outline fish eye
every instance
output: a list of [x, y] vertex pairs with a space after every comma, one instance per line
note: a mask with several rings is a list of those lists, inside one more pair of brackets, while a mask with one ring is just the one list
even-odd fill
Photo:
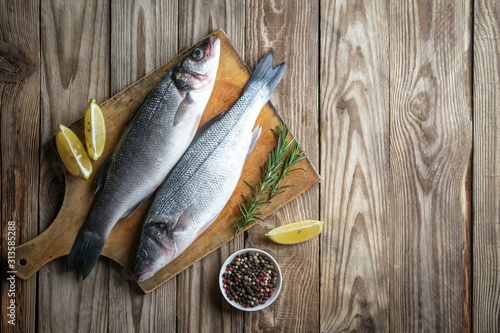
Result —
[[199, 48], [197, 48], [193, 51], [192, 56], [195, 60], [200, 60], [203, 56], [203, 51]]
[[138, 255], [138, 258], [141, 260], [146, 260], [148, 257], [148, 253], [143, 249], [141, 250], [140, 251]]

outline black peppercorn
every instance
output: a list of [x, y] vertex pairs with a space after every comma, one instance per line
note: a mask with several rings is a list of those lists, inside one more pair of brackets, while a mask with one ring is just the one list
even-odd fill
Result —
[[230, 264], [226, 266], [226, 270], [223, 274], [223, 284], [227, 295], [230, 300], [236, 302], [245, 307], [254, 307], [260, 304], [264, 304], [273, 295], [273, 290], [276, 286], [277, 277], [277, 273], [267, 256], [252, 252], [248, 252], [237, 256], [232, 260]]

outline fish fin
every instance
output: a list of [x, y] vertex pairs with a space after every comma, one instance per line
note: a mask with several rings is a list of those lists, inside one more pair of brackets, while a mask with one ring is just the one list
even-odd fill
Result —
[[131, 122], [134, 117], [138, 114], [138, 111], [147, 99], [149, 95], [149, 93], [136, 107], [129, 117], [125, 126], [128, 126]]
[[107, 169], [109, 165], [109, 162], [111, 158], [111, 155], [106, 158], [106, 159], [99, 170], [97, 182], [96, 189], [94, 193], [97, 193], [102, 187], [105, 181], [107, 173]]
[[122, 218], [127, 219], [135, 213], [150, 196], [152, 194], [149, 194], [141, 201], [126, 212], [122, 217]]
[[191, 142], [195, 135], [197, 131], [199, 124], [201, 120], [202, 115], [201, 114], [197, 116], [190, 135], [190, 141], [188, 142]]
[[72, 271], [78, 268], [80, 268], [83, 279], [87, 277], [97, 262], [105, 243], [105, 239], [103, 239], [94, 233], [89, 231], [85, 228], [82, 228], [79, 233], [71, 250], [68, 258], [67, 265], [68, 271]]
[[254, 148], [260, 136], [262, 128], [259, 124], [254, 131], [252, 133], [252, 137], [247, 154], [246, 158], [244, 159], [247, 159]]
[[227, 113], [227, 111], [225, 111], [218, 114], [212, 118], [207, 121], [196, 134], [196, 137], [200, 136], [211, 126], [215, 123], [223, 118]]
[[281, 80], [285, 72], [287, 64], [283, 63], [273, 68], [273, 54], [274, 53], [270, 52], [262, 59], [256, 68], [247, 82], [244, 88], [244, 93], [248, 90], [252, 90], [257, 91], [267, 100], [269, 99], [277, 86]]
[[199, 237], [213, 222], [217, 219], [220, 214], [219, 212], [218, 214], [207, 223], [199, 230], [197, 231], [196, 236], [195, 238]]
[[184, 211], [179, 217], [174, 227], [174, 232], [178, 233], [182, 233], [187, 231], [189, 226], [188, 227], [189, 220], [191, 216], [190, 210], [190, 206], [184, 210]]
[[188, 112], [189, 108], [190, 110], [191, 105], [194, 101], [190, 95], [188, 92], [183, 100], [180, 104], [175, 115], [173, 125], [175, 126], [180, 123]]

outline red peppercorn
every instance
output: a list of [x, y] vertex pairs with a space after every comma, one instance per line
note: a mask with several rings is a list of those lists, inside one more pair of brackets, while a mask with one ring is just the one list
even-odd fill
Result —
[[237, 256], [236, 258], [235, 256], [234, 261], [238, 261], [239, 260]]
[[254, 304], [258, 304], [259, 302], [260, 301], [256, 299], [254, 302], [256, 303]]
[[257, 278], [256, 280], [255, 278], [255, 282], [258, 283], [261, 281]]
[[229, 271], [233, 271], [233, 267], [229, 267], [228, 269]]
[[224, 285], [227, 281], [227, 279], [223, 279], [223, 280]]
[[270, 290], [270, 294], [271, 293], [274, 291], [271, 287], [269, 290]]
[[226, 294], [230, 294], [230, 290], [228, 289], [226, 289]]
[[262, 280], [265, 281], [266, 281], [266, 277], [263, 277]]

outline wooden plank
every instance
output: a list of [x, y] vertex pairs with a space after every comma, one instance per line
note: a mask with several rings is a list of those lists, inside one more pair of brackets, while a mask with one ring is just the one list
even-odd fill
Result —
[[[66, 177], [65, 198], [57, 218], [46, 231], [29, 242], [17, 247], [18, 255], [25, 260], [25, 264], [17, 267], [17, 275], [26, 279], [30, 277], [45, 264], [55, 258], [68, 254], [79, 230], [87, 216], [93, 200], [98, 173], [94, 172], [87, 181], [70, 175]], [[235, 229], [231, 225], [233, 220], [240, 214], [239, 207], [244, 200], [242, 196], [251, 193], [249, 188], [241, 179], [226, 206], [214, 223], [185, 251], [151, 278], [138, 284], [145, 292], [149, 292], [233, 238]], [[102, 158], [92, 164], [97, 171], [119, 141], [125, 125], [135, 107], [158, 82], [185, 54], [181, 54], [119, 93], [101, 105], [106, 125], [106, 144]], [[220, 39], [221, 51], [221, 60], [212, 96], [200, 121], [201, 125], [218, 113], [228, 109], [236, 102], [249, 76], [249, 72], [237, 55], [222, 30], [213, 33]], [[146, 202], [134, 215], [116, 224], [109, 237], [103, 250], [102, 255], [114, 260], [124, 267], [130, 269], [135, 257], [136, 245], [140, 238], [143, 217], [149, 204]], [[279, 127], [280, 118], [268, 103], [261, 111], [256, 123], [262, 126], [262, 133], [252, 153], [247, 159], [241, 177], [255, 183], [260, 176], [260, 168], [264, 163], [269, 153], [276, 144], [276, 137], [269, 129]], [[296, 166], [307, 171], [299, 177], [294, 174], [284, 182], [283, 187], [292, 181], [296, 186], [290, 188], [270, 203], [262, 208], [262, 217], [265, 217], [292, 200], [313, 186], [318, 182], [318, 175], [307, 158], [298, 162]], [[70, 125], [77, 135], [83, 136], [83, 118]]]
[[[139, 0], [135, 1], [111, 1], [111, 91], [113, 95], [139, 79], [176, 55], [177, 51], [178, 31], [178, 10], [176, 1], [156, 2]], [[109, 279], [109, 324], [110, 332], [176, 332], [176, 309], [175, 305], [176, 291], [176, 283], [174, 278], [153, 293], [145, 294], [137, 290], [137, 286], [127, 271], [111, 260], [112, 264]]]
[[[275, 64], [285, 61], [287, 65], [287, 72], [271, 99], [287, 125], [291, 126], [293, 132], [314, 165], [318, 165], [318, 26], [319, 9], [317, 1], [292, 1], [272, 2], [259, 0], [246, 2], [246, 57], [248, 65], [253, 68], [266, 53], [273, 50], [275, 54]], [[265, 232], [277, 226], [305, 219], [319, 219], [319, 191], [317, 186], [248, 231], [246, 246], [260, 248], [271, 254], [280, 264], [283, 275], [283, 286], [278, 299], [268, 308], [264, 310], [245, 314], [245, 332], [310, 332], [319, 330], [319, 239], [292, 246], [286, 246], [274, 244], [264, 236]], [[304, 173], [298, 172], [293, 176], [304, 177]], [[327, 221], [326, 229], [330, 227]]]
[[[34, 332], [36, 328], [36, 281], [21, 281], [8, 272], [14, 270], [8, 266], [9, 247], [13, 247], [8, 243], [13, 240], [16, 246], [34, 237], [37, 232], [38, 208], [38, 195], [39, 123], [40, 74], [39, 23], [39, 0], [18, 2], [0, 2], [0, 91], [1, 101], [0, 105], [1, 187], [1, 261], [1, 309], [0, 332]], [[14, 234], [9, 233], [9, 221], [13, 221], [15, 229]], [[11, 303], [14, 308], [10, 310]]]
[[[230, 306], [222, 297], [218, 289], [218, 274], [221, 266], [228, 256], [236, 250], [243, 247], [243, 237], [239, 236], [235, 242], [228, 242], [220, 248], [185, 270], [177, 276], [177, 332], [243, 332], [243, 313]], [[179, 2], [179, 43], [180, 49], [185, 49], [210, 32], [217, 29], [221, 29], [225, 31], [232, 45], [242, 58], [244, 57], [245, 29], [245, 4], [241, 1], [224, 1], [220, 0], [210, 1], [190, 0]]]
[[500, 153], [498, 149], [500, 142], [499, 122], [500, 118], [500, 2], [493, 0], [482, 0], [474, 2], [474, 94], [473, 98], [474, 104], [473, 110], [474, 128], [473, 205], [474, 209], [473, 246], [473, 332], [500, 332], [500, 327], [500, 245], [500, 225], [499, 221], [500, 207], [498, 200], [500, 193]]
[[[51, 190], [59, 184], [62, 170], [49, 143], [59, 123], [68, 125], [82, 116], [90, 97], [102, 101], [109, 96], [109, 7], [106, 1], [94, 0], [76, 2], [69, 5], [59, 1], [43, 0], [41, 4], [41, 47], [42, 69], [41, 96], [41, 137], [42, 149], [40, 179], [40, 231], [44, 230], [53, 222], [60, 205], [51, 203]], [[108, 264], [102, 261], [98, 263], [93, 275], [83, 282], [74, 275], [66, 273], [66, 258], [61, 258], [50, 263], [40, 270], [38, 288], [39, 295], [38, 316], [38, 329], [42, 332], [106, 331], [108, 326]]]
[[389, 330], [389, 252], [391, 244], [388, 237], [388, 224], [390, 196], [389, 158], [389, 69], [387, 60], [389, 55], [389, 3], [385, 0], [371, 2], [361, 1], [346, 2], [334, 1], [321, 1], [321, 75], [320, 79], [321, 123], [321, 172], [324, 180], [321, 185], [321, 216], [327, 223], [321, 238], [321, 331], [328, 332], [385, 332]]
[[419, 1], [392, 1], [390, 9], [390, 74], [391, 118], [390, 122], [392, 194], [391, 199], [390, 234], [394, 246], [391, 252], [390, 331], [401, 332], [411, 331], [454, 332], [465, 330], [468, 312], [464, 308], [467, 292], [463, 256], [466, 230], [470, 212], [467, 200], [467, 173], [471, 151], [470, 90], [468, 86], [468, 52], [470, 40], [468, 31], [470, 15], [467, 1], [435, 1], [426, 5]]

